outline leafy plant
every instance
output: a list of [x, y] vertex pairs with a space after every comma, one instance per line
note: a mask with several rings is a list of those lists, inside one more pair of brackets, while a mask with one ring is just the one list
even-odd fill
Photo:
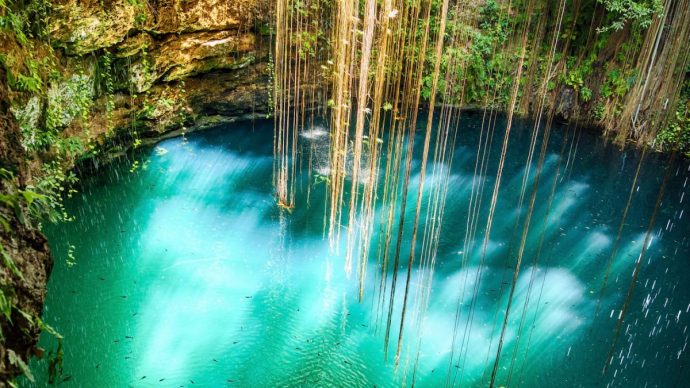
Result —
[[43, 88], [43, 81], [39, 72], [39, 62], [30, 58], [25, 60], [25, 66], [28, 71], [28, 74], [19, 73], [15, 75], [11, 71], [7, 71], [8, 83], [11, 88], [17, 91], [21, 91], [36, 94], [41, 92]]
[[668, 150], [674, 150], [683, 153], [690, 158], [690, 76], [685, 81], [683, 90], [678, 102], [674, 118], [667, 127], [662, 129], [657, 135], [656, 139], [656, 143], [661, 149]]
[[144, 25], [148, 18], [146, 11], [147, 3], [143, 0], [127, 0], [128, 3], [136, 8], [136, 12], [134, 17], [135, 25], [140, 27]]
[[11, 365], [17, 366], [24, 376], [31, 382], [35, 382], [35, 379], [28, 366], [21, 357], [17, 356], [15, 352], [11, 349], [8, 349], [8, 358]]
[[510, 24], [501, 15], [504, 11], [496, 0], [488, 0], [479, 10], [479, 29], [472, 29], [463, 24], [449, 26], [449, 30], [467, 37], [471, 43], [464, 49], [456, 49], [446, 50], [444, 62], [449, 62], [453, 56], [466, 65], [459, 71], [463, 73], [457, 75], [458, 79], [465, 80], [464, 89], [465, 103], [483, 103], [487, 96], [487, 90], [498, 90], [496, 96], [499, 103], [505, 102], [509, 99], [508, 91], [504, 86], [508, 84], [502, 75], [506, 73], [510, 63], [514, 62], [516, 58], [511, 52], [504, 52], [498, 49], [507, 41], [511, 31]]
[[585, 86], [580, 89], [580, 99], [584, 102], [589, 102], [592, 98], [592, 90]]
[[64, 206], [63, 197], [69, 197], [77, 191], [72, 188], [78, 179], [73, 172], [65, 172], [59, 159], [43, 164], [41, 176], [36, 184], [31, 186], [27, 186], [28, 189], [40, 196], [40, 201], [35, 203], [37, 206], [30, 207], [31, 214], [33, 218], [40, 220], [46, 219], [51, 222], [65, 221], [71, 221], [75, 218], [69, 215]]
[[599, 103], [595, 106], [594, 111], [594, 118], [599, 121], [603, 120], [605, 116], [605, 108], [604, 104], [600, 103]]
[[621, 30], [628, 23], [635, 23], [644, 29], [649, 27], [652, 21], [653, 16], [663, 11], [663, 2], [660, 0], [598, 0], [599, 3], [603, 4], [608, 13], [610, 23], [606, 26], [598, 29], [598, 32], [603, 32]]
[[13, 260], [6, 250], [4, 248], [1, 244], [0, 246], [0, 256], [2, 256], [2, 261], [3, 265], [11, 271], [14, 275], [23, 280], [24, 280], [23, 274], [21, 272], [17, 267]]
[[96, 68], [94, 84], [96, 96], [105, 96], [106, 103], [105, 105], [107, 125], [107, 130], [110, 131], [113, 129], [113, 112], [115, 108], [114, 89], [115, 91], [113, 71], [112, 55], [108, 50], [104, 50], [103, 55], [99, 57]]

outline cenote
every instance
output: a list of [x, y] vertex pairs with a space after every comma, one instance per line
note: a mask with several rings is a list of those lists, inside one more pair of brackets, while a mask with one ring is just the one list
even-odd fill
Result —
[[[466, 238], [472, 198], [480, 198], [479, 224], [485, 222], [504, 135], [498, 130], [492, 138], [481, 137], [482, 113], [462, 113], [452, 163], [446, 163], [448, 192], [434, 271], [414, 265], [411, 271], [409, 308], [398, 365], [395, 359], [410, 237], [416, 201], [408, 201], [398, 280], [388, 352], [384, 340], [389, 299], [381, 296], [381, 273], [387, 273], [384, 292], [390, 292], [392, 264], [383, 269], [375, 250], [369, 258], [360, 302], [358, 271], [345, 272], [345, 234], [333, 245], [325, 229], [325, 183], [317, 176], [328, 165], [328, 132], [317, 124], [300, 133], [301, 156], [297, 171], [295, 209], [290, 212], [276, 206], [272, 183], [273, 121], [238, 122], [170, 139], [101, 167], [82, 179], [80, 190], [65, 204], [74, 221], [45, 228], [55, 258], [74, 256], [74, 260], [57, 260], [48, 287], [44, 319], [64, 337], [63, 385], [79, 387], [124, 386], [404, 386], [487, 386], [492, 375], [523, 230], [516, 221], [524, 218], [530, 198], [519, 201], [525, 175], [528, 188], [535, 182], [536, 157], [526, 172], [532, 122], [514, 122], [491, 234], [482, 259], [483, 226], [472, 238], [473, 249], [467, 250]], [[551, 387], [639, 386], [654, 387], [683, 386], [690, 376], [686, 349], [690, 311], [690, 229], [686, 221], [689, 162], [648, 152], [641, 164], [642, 150], [619, 149], [597, 135], [571, 125], [554, 125], [546, 150], [529, 230], [495, 377], [498, 386]], [[21, 380], [22, 386], [45, 386], [49, 359], [31, 361], [37, 383]], [[486, 174], [475, 174], [479, 142], [487, 143]], [[417, 193], [421, 152], [414, 153], [409, 192]], [[44, 332], [39, 345], [54, 350], [55, 339]], [[424, 202], [439, 182], [428, 174]], [[640, 267], [631, 294], [629, 289], [638, 262]], [[648, 232], [662, 185], [656, 219]], [[372, 242], [379, 241], [382, 231], [375, 227]], [[505, 126], [505, 117], [499, 117], [497, 127]], [[424, 141], [421, 129], [415, 141]]]

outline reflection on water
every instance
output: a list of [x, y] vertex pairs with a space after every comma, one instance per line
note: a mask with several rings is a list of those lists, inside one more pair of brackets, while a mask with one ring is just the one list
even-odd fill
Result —
[[[517, 208], [525, 169], [530, 123], [519, 123], [511, 143], [492, 233], [482, 265], [482, 229], [465, 245], [471, 187], [482, 179], [487, 188], [493, 185], [501, 138], [496, 134], [486, 178], [473, 177], [481, 117], [465, 116], [452, 169], [443, 230], [426, 315], [409, 317], [400, 365], [384, 358], [383, 340], [387, 308], [379, 308], [377, 257], [370, 258], [364, 301], [358, 302], [358, 278], [344, 275], [344, 253], [332, 250], [323, 235], [325, 185], [304, 175], [298, 183], [298, 206], [293, 214], [281, 214], [271, 197], [272, 123], [238, 124], [166, 141], [136, 157], [141, 167], [131, 173], [132, 160], [122, 160], [86, 180], [81, 193], [68, 204], [77, 221], [46, 230], [58, 261], [50, 282], [44, 319], [65, 336], [65, 386], [86, 387], [113, 386], [398, 386], [414, 378], [418, 386], [487, 386], [496, 354], [520, 237], [515, 226], [528, 207]], [[605, 290], [600, 292], [639, 157], [635, 151], [619, 151], [590, 134], [571, 128], [555, 129], [542, 173], [534, 216], [508, 322], [497, 381], [505, 386], [672, 386], [688, 379], [686, 346], [690, 296], [689, 229], [685, 221], [688, 163], [675, 164], [609, 370], [602, 374], [635, 265], [640, 253], [667, 162], [660, 156], [646, 156]], [[302, 135], [306, 146], [301, 166], [306, 173], [310, 153], [312, 171], [327, 176], [327, 132], [319, 126]], [[427, 282], [415, 268], [411, 277], [412, 306], [418, 306]], [[46, 360], [31, 363], [43, 387], [47, 368]], [[478, 222], [485, 222], [491, 189], [485, 189]], [[68, 268], [63, 260], [70, 245], [74, 245], [77, 264]], [[398, 293], [393, 315], [399, 318], [402, 293]], [[54, 340], [44, 335], [41, 345], [52, 349]], [[427, 192], [441, 182], [429, 178]], [[413, 220], [414, 204], [409, 204], [407, 220]], [[391, 339], [398, 337], [395, 323]]]

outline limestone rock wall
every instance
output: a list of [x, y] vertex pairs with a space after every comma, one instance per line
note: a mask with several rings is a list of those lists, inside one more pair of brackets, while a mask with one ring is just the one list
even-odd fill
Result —
[[[161, 0], [155, 1], [133, 0], [55, 0], [45, 23], [49, 38], [34, 42], [33, 47], [45, 47], [34, 56], [39, 63], [50, 62], [52, 67], [42, 73], [45, 95], [36, 97], [36, 93], [14, 93], [12, 107], [24, 132], [39, 131], [47, 125], [39, 120], [51, 111], [84, 113], [61, 115], [65, 118], [56, 127], [62, 136], [80, 136], [86, 143], [104, 146], [114, 145], [114, 139], [145, 134], [152, 138], [181, 128], [194, 129], [196, 122], [211, 110], [223, 120], [264, 116], [268, 113], [270, 89], [268, 71], [270, 43], [269, 31], [271, 3], [266, 0]], [[3, 44], [0, 36], [0, 46], [11, 46], [10, 54], [14, 53], [17, 73], [27, 72], [22, 62], [28, 48], [10, 41]], [[61, 100], [54, 90], [70, 91], [82, 91], [73, 102]], [[105, 76], [110, 78], [111, 90], [103, 90]], [[106, 67], [102, 61], [106, 55], [112, 58]]]
[[[35, 352], [34, 346], [41, 329], [34, 318], [41, 317], [46, 290], [45, 286], [52, 266], [52, 260], [45, 237], [28, 221], [26, 204], [21, 201], [21, 191], [26, 187], [28, 168], [25, 153], [21, 145], [19, 126], [9, 108], [8, 99], [8, 91], [4, 81], [6, 76], [4, 69], [0, 68], [0, 168], [5, 170], [0, 183], [0, 191], [3, 201], [11, 201], [14, 205], [0, 207], [0, 218], [6, 223], [0, 227], [0, 253], [3, 257], [0, 267], [0, 275], [2, 315], [0, 319], [0, 386], [4, 386], [7, 381], [22, 371], [22, 367]], [[8, 311], [7, 305], [14, 306]]]

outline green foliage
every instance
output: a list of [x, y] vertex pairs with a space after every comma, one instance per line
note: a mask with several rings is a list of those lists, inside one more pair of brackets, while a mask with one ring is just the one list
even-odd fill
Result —
[[605, 117], [605, 107], [603, 103], [599, 103], [595, 106], [594, 111], [594, 118], [598, 121], [602, 121]]
[[45, 23], [51, 8], [51, 0], [24, 0], [10, 1], [0, 0], [0, 33], [10, 38], [14, 38], [22, 49], [23, 54], [18, 55], [11, 45], [7, 53], [0, 53], [0, 63], [6, 70], [7, 83], [12, 90], [34, 94], [40, 94], [44, 89], [44, 80], [42, 75], [50, 73], [53, 66], [52, 59], [52, 52], [41, 61], [35, 60], [35, 42], [30, 39], [48, 38]]
[[42, 80], [38, 77], [33, 74], [26, 76], [22, 74], [18, 74], [16, 81], [13, 86], [15, 90], [22, 91], [26, 91], [32, 93], [37, 93], [41, 90], [42, 84]]
[[432, 92], [433, 80], [433, 74], [428, 74], [424, 76], [422, 80], [422, 84], [421, 95], [424, 100], [429, 100], [431, 96]]
[[503, 79], [502, 74], [507, 74], [506, 69], [516, 57], [497, 49], [506, 42], [510, 33], [510, 25], [501, 15], [502, 11], [498, 2], [494, 0], [488, 0], [480, 9], [479, 29], [471, 29], [464, 25], [449, 25], [449, 30], [459, 34], [469, 36], [471, 43], [467, 48], [462, 50], [452, 49], [446, 50], [446, 57], [445, 61], [449, 61], [452, 56], [465, 63], [464, 74], [459, 74], [457, 78], [465, 80], [464, 90], [465, 96], [465, 103], [475, 103], [482, 104], [487, 98], [487, 90], [497, 90], [498, 103], [505, 102], [509, 99], [508, 90], [504, 87], [509, 81]]
[[577, 58], [573, 57], [569, 57], [567, 61], [567, 66], [570, 70], [563, 76], [561, 82], [565, 85], [570, 87], [577, 92], [582, 102], [588, 102], [592, 99], [593, 93], [591, 89], [585, 85], [585, 81], [589, 75], [591, 75], [593, 71], [592, 65], [595, 59], [595, 55], [591, 55], [588, 59], [578, 66], [575, 66]]
[[47, 324], [38, 317], [33, 316], [19, 309], [16, 310], [33, 326], [37, 327], [42, 331], [51, 335], [57, 340], [57, 347], [55, 351], [51, 351], [48, 355], [49, 365], [48, 372], [49, 370], [49, 383], [52, 384], [56, 383], [63, 373], [63, 359], [64, 355], [63, 348], [63, 338], [61, 334], [51, 326]]
[[[53, 376], [53, 369], [61, 374], [62, 368], [62, 336], [53, 328], [45, 323], [39, 318], [27, 313], [14, 304], [17, 297], [14, 287], [11, 283], [0, 282], [0, 313], [6, 320], [11, 322], [13, 312], [17, 312], [29, 323], [29, 327], [35, 327], [55, 337], [58, 342], [57, 351], [51, 352], [50, 361], [51, 379]], [[19, 221], [27, 226], [26, 218], [22, 216], [24, 207], [29, 209], [29, 214], [34, 206], [45, 201], [45, 197], [30, 190], [18, 190], [14, 193], [0, 194], [0, 206], [7, 208], [15, 212]], [[25, 281], [23, 275], [4, 246], [0, 242], [0, 256], [2, 265], [21, 281]], [[26, 362], [11, 349], [7, 349], [8, 359], [11, 365], [16, 366], [29, 381], [34, 382], [34, 377]], [[7, 170], [0, 168], [0, 178], [7, 188], [12, 186], [13, 174]], [[3, 224], [4, 232], [11, 232], [8, 225]], [[0, 339], [5, 340], [4, 333], [0, 332]]]
[[580, 89], [580, 99], [584, 102], [589, 102], [592, 98], [592, 90], [585, 86]]
[[46, 37], [48, 33], [45, 22], [52, 7], [51, 0], [0, 0], [0, 31], [14, 35], [18, 42], [23, 46], [29, 45], [29, 38], [37, 38]]
[[274, 26], [270, 23], [263, 23], [259, 25], [258, 30], [259, 34], [263, 36], [271, 36], [275, 34], [275, 30]]
[[74, 254], [76, 248], [73, 244], [69, 244], [68, 248], [66, 264], [70, 267], [74, 266], [76, 263], [76, 258]]
[[148, 91], [156, 79], [152, 63], [148, 53], [148, 44], [143, 44], [140, 48], [140, 60], [132, 66], [128, 66], [128, 72], [130, 93], [134, 99], [135, 97], [134, 92], [143, 92]]
[[[26, 210], [30, 215], [47, 200], [44, 196], [29, 189], [21, 190], [14, 189], [14, 175], [8, 170], [0, 168], [0, 179], [7, 192], [0, 193], [0, 220], [2, 220], [2, 228], [4, 233], [13, 233], [6, 210], [14, 213], [18, 221], [25, 226], [30, 227], [29, 222], [24, 214]], [[37, 327], [55, 336], [61, 342], [61, 336], [51, 327], [43, 323], [39, 318], [35, 318], [23, 311], [14, 304], [17, 297], [13, 284], [2, 281], [0, 285], [0, 313], [6, 320], [11, 322], [13, 312], [18, 312], [29, 322], [30, 326]], [[2, 266], [7, 269], [9, 273], [21, 281], [25, 281], [24, 276], [5, 247], [0, 242], [0, 261]], [[33, 382], [34, 378], [26, 362], [11, 349], [7, 349], [8, 359], [11, 365], [16, 366], [26, 378]], [[4, 334], [0, 330], [0, 339], [5, 339]]]
[[96, 97], [105, 96], [106, 101], [105, 105], [107, 125], [107, 130], [110, 131], [113, 129], [113, 112], [115, 108], [114, 89], [115, 91], [113, 72], [112, 55], [108, 50], [104, 50], [104, 53], [99, 58], [96, 65], [94, 84]]
[[39, 151], [46, 150], [52, 147], [62, 154], [81, 154], [86, 149], [81, 141], [75, 137], [62, 138], [61, 132], [76, 119], [81, 119], [84, 124], [87, 120], [89, 112], [93, 103], [93, 86], [89, 77], [81, 73], [61, 82], [55, 82], [47, 92], [46, 107], [39, 122], [33, 122], [27, 119], [22, 119], [22, 114], [18, 115], [22, 132], [22, 141], [25, 148], [30, 151]]
[[131, 172], [129, 173], [133, 173], [135, 172], [140, 168], [140, 164], [138, 160], [135, 160], [132, 164], [129, 171]]
[[28, 71], [28, 74], [19, 73], [15, 75], [6, 65], [6, 69], [8, 84], [13, 90], [38, 94], [43, 90], [43, 81], [40, 75], [39, 70], [40, 63], [32, 58], [25, 59], [25, 66]]
[[[35, 191], [29, 186], [26, 189], [13, 192], [4, 193], [0, 193], [0, 206], [12, 211], [18, 220], [25, 226], [30, 226], [23, 209], [27, 209], [31, 217], [36, 218], [44, 211], [49, 202], [48, 197]], [[2, 256], [3, 263], [13, 273], [20, 278], [23, 278], [9, 257], [4, 257], [4, 251], [0, 250]], [[0, 213], [0, 222], [5, 232], [11, 232], [10, 221], [3, 213]], [[12, 173], [4, 169], [0, 169], [2, 181], [12, 181], [14, 177]]]
[[[6, 320], [11, 321], [11, 316], [12, 310], [14, 306], [12, 301], [15, 297], [15, 292], [13, 288], [7, 285], [0, 284], [0, 313], [4, 316]], [[0, 330], [0, 339], [4, 339], [4, 334]]]
[[148, 19], [147, 15], [146, 10], [147, 5], [145, 0], [127, 0], [128, 3], [133, 6], [137, 9], [137, 14], [136, 12], [134, 20], [136, 26], [141, 27], [145, 24]]
[[58, 159], [51, 162], [44, 163], [42, 167], [41, 175], [36, 184], [26, 188], [42, 196], [41, 201], [36, 203], [37, 206], [31, 207], [31, 214], [35, 219], [42, 220], [48, 220], [49, 222], [72, 221], [74, 218], [68, 214], [64, 206], [63, 197], [71, 197], [76, 191], [73, 187], [78, 180], [76, 176], [73, 172], [65, 172], [62, 166], [61, 160]]
[[[64, 207], [63, 197], [70, 197], [77, 191], [72, 188], [77, 181], [77, 177], [71, 172], [65, 172], [62, 166], [60, 157], [59, 159], [43, 164], [41, 173], [35, 185], [29, 185], [24, 189], [9, 193], [0, 193], [0, 206], [12, 211], [16, 217], [23, 225], [30, 227], [30, 220], [40, 221], [47, 220], [51, 222], [70, 221], [74, 218], [69, 216]], [[18, 272], [11, 259], [0, 246], [0, 253], [4, 265], [19, 278], [23, 278], [22, 274]], [[6, 233], [11, 231], [10, 220], [0, 211], [0, 224]], [[4, 169], [0, 169], [0, 176], [4, 182], [14, 179], [12, 173]], [[28, 212], [25, 216], [24, 208]]]
[[21, 357], [17, 356], [13, 350], [7, 349], [8, 357], [10, 364], [16, 366], [29, 381], [34, 382], [35, 380], [28, 366]]
[[621, 101], [632, 85], [632, 83], [627, 80], [622, 70], [618, 68], [614, 68], [608, 71], [605, 81], [600, 90], [601, 106], [600, 110], [595, 111], [595, 117], [601, 121], [615, 117], [617, 117], [622, 111], [622, 106]]
[[18, 268], [9, 254], [0, 243], [0, 256], [2, 256], [2, 264], [11, 271], [12, 274], [23, 280], [24, 280], [23, 274], [21, 272]]
[[618, 68], [613, 68], [607, 72], [607, 77], [601, 90], [601, 94], [603, 98], [615, 97], [622, 98], [634, 84], [635, 78], [631, 71], [624, 71]]
[[319, 34], [306, 31], [301, 31], [293, 35], [293, 40], [297, 42], [298, 48], [298, 53], [301, 59], [306, 59], [307, 56], [312, 57], [312, 58], [316, 56], [316, 45], [319, 38]]
[[660, 0], [598, 0], [599, 3], [603, 4], [608, 13], [609, 24], [597, 31], [602, 32], [621, 30], [628, 23], [632, 23], [644, 29], [648, 28], [652, 21], [653, 17], [663, 11], [663, 2]]
[[331, 179], [330, 181], [330, 177], [316, 173], [314, 176], [314, 179], [313, 186], [317, 186], [318, 185], [323, 184], [327, 186], [330, 185]]
[[174, 108], [176, 104], [176, 101], [170, 98], [163, 97], [157, 100], [153, 100], [147, 97], [142, 103], [142, 107], [136, 114], [137, 120], [154, 120], [158, 118], [161, 111], [168, 111]]
[[660, 131], [657, 135], [656, 139], [656, 143], [661, 149], [668, 150], [679, 151], [690, 158], [690, 73], [686, 78], [683, 90], [679, 99], [674, 117], [668, 126]]
[[576, 90], [579, 90], [584, 84], [584, 80], [582, 74], [576, 71], [570, 71], [572, 72], [568, 72], [564, 80], [565, 85], [567, 85], [571, 87]]
[[82, 71], [73, 76], [63, 85], [59, 85], [55, 95], [51, 96], [46, 114], [50, 117], [51, 115], [55, 116], [58, 120], [46, 122], [48, 129], [56, 129], [62, 126], [68, 125], [71, 120], [75, 118], [80, 118], [87, 121], [89, 111], [93, 103], [94, 93], [92, 80]]
[[64, 356], [62, 336], [56, 336], [58, 341], [57, 348], [54, 352], [52, 350], [49, 355], [49, 383], [54, 384], [58, 381], [63, 374]]
[[0, 9], [4, 14], [0, 16], [0, 31], [7, 33], [13, 34], [17, 40], [22, 45], [28, 45], [28, 38], [25, 33], [25, 24], [23, 18], [18, 14], [14, 12], [8, 7], [4, 1], [0, 5]]

